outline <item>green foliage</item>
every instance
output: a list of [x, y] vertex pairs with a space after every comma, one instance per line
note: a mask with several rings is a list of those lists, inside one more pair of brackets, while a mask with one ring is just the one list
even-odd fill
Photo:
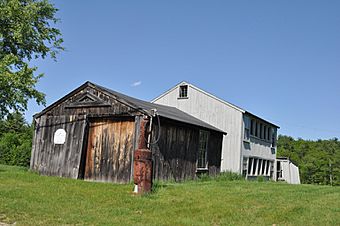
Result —
[[207, 174], [202, 174], [198, 177], [198, 181], [204, 182], [205, 181], [235, 181], [244, 180], [244, 178], [240, 174], [228, 171], [224, 171], [226, 172], [221, 172], [221, 173], [215, 176], [210, 176]]
[[258, 182], [265, 182], [266, 180], [265, 181], [265, 177], [261, 176], [258, 176], [257, 179]]
[[31, 149], [32, 145], [32, 138], [33, 128], [26, 123], [23, 117], [20, 113], [15, 113], [8, 115], [7, 119], [0, 121], [0, 163], [2, 164], [23, 166], [28, 167], [30, 162]]
[[224, 171], [226, 172], [223, 172], [216, 176], [216, 180], [219, 181], [235, 181], [244, 180], [244, 178], [240, 174], [228, 171]]
[[278, 151], [277, 156], [288, 157], [295, 163], [299, 166], [301, 181], [303, 183], [315, 184], [334, 185], [340, 185], [340, 141], [336, 138], [329, 140], [324, 140], [312, 141], [300, 139], [295, 140], [291, 137], [287, 136], [281, 136], [280, 134], [278, 141]]
[[0, 94], [0, 118], [4, 117], [12, 111], [22, 111], [27, 110], [27, 103], [29, 99], [34, 99], [39, 104], [45, 104], [45, 95], [36, 89], [36, 84], [43, 74], [35, 75], [36, 67], [30, 67], [28, 63], [33, 58], [44, 58], [48, 56], [56, 60], [56, 54], [64, 48], [61, 45], [63, 41], [59, 30], [51, 26], [51, 23], [56, 23], [58, 20], [54, 17], [57, 10], [46, 0], [0, 0]]

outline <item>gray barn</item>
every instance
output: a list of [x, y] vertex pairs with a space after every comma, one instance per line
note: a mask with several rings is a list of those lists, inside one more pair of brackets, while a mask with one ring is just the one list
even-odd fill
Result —
[[222, 143], [224, 132], [176, 108], [151, 103], [136, 99], [86, 81], [86, 83], [65, 96], [34, 116], [35, 129], [30, 167], [41, 174], [100, 181], [106, 181], [124, 183], [131, 181], [133, 172], [133, 154], [138, 145], [138, 138], [146, 132], [147, 125], [153, 118], [151, 141], [158, 141], [150, 146], [153, 158], [153, 179], [164, 180], [172, 179], [177, 181], [195, 178], [198, 173], [205, 172], [215, 176], [220, 170], [220, 164]]

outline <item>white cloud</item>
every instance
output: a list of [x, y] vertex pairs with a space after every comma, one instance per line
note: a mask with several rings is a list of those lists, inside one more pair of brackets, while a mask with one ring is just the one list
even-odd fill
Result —
[[137, 81], [133, 83], [130, 85], [133, 87], [135, 87], [139, 86], [143, 83], [141, 81]]

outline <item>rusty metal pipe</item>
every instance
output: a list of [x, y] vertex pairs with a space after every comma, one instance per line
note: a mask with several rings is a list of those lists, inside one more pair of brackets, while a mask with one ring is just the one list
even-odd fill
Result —
[[[146, 135], [145, 133], [148, 133], [148, 137], [150, 137], [150, 132], [151, 125], [147, 130], [147, 125], [148, 121], [147, 119], [143, 119], [140, 124], [140, 131], [138, 139], [138, 147], [136, 151], [135, 149], [134, 155], [134, 159], [133, 163], [134, 165], [133, 169], [134, 169], [133, 175], [134, 181], [134, 193], [138, 194], [142, 194], [151, 192], [152, 186], [152, 152], [148, 149], [149, 145], [147, 144]], [[151, 116], [149, 120], [151, 120]]]

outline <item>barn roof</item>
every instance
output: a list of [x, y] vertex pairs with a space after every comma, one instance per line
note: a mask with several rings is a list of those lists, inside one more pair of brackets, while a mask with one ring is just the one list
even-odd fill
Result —
[[152, 109], [156, 109], [159, 116], [173, 120], [205, 128], [211, 130], [223, 133], [223, 134], [227, 134], [227, 133], [217, 128], [194, 117], [174, 107], [167, 106], [158, 104], [152, 103], [128, 96], [124, 94], [117, 92], [107, 88], [88, 81], [67, 95], [57, 101], [46, 108], [41, 112], [35, 115], [34, 117], [38, 117], [59, 104], [60, 103], [66, 100], [76, 92], [88, 86], [96, 88], [116, 97], [121, 101], [127, 104], [136, 109], [150, 114]]
[[149, 112], [153, 109], [157, 109], [157, 112], [159, 116], [170, 119], [201, 127], [220, 132], [225, 134], [227, 133], [223, 131], [188, 114], [174, 107], [171, 107], [163, 105], [152, 103], [135, 98], [120, 93], [99, 85], [92, 83], [88, 82], [91, 84], [112, 94], [126, 101], [130, 104], [137, 107], [139, 109]]

